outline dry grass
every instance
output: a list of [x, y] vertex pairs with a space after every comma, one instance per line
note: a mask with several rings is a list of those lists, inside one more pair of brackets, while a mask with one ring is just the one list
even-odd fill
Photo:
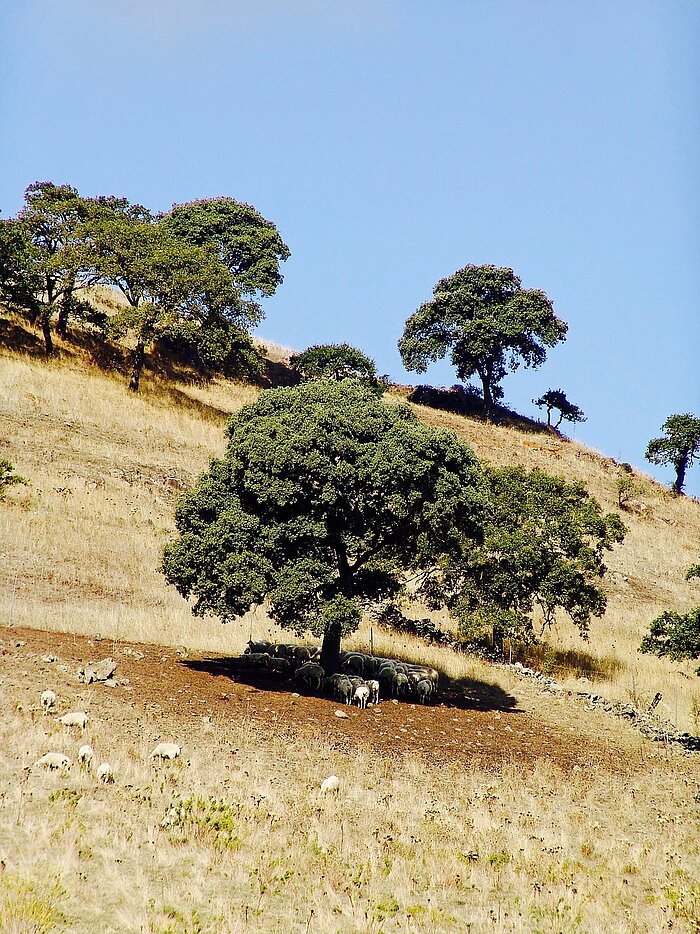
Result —
[[[226, 934], [230, 932], [386, 932], [622, 932], [654, 934], [672, 924], [674, 931], [697, 932], [700, 921], [700, 814], [689, 760], [682, 757], [646, 763], [645, 770], [564, 772], [544, 762], [525, 772], [510, 766], [498, 771], [431, 769], [417, 759], [388, 760], [361, 753], [351, 756], [321, 738], [314, 744], [261, 732], [243, 715], [229, 720], [190, 718], [182, 758], [157, 769], [148, 762], [148, 751], [161, 739], [179, 738], [183, 724], [142, 722], [142, 712], [111, 694], [108, 708], [94, 700], [87, 732], [77, 736], [34, 709], [39, 692], [19, 675], [0, 685], [0, 701], [5, 711], [0, 732], [0, 853], [5, 871], [0, 877], [0, 929], [21, 932], [153, 932], [159, 934]], [[117, 773], [114, 786], [102, 786], [74, 765], [68, 775], [22, 770], [50, 749], [73, 757], [83, 742], [91, 742], [99, 761], [107, 757]], [[319, 782], [331, 772], [342, 777], [340, 795], [320, 798]], [[93, 698], [110, 689], [92, 687]]]
[[[11, 932], [152, 932], [156, 934], [224, 934], [241, 931], [356, 932], [644, 932], [700, 930], [700, 826], [691, 758], [656, 759], [625, 775], [596, 771], [565, 774], [544, 761], [531, 772], [428, 769], [420, 760], [389, 761], [364, 754], [349, 756], [320, 737], [316, 744], [260, 732], [245, 718], [188, 725], [184, 759], [156, 772], [146, 756], [164, 728], [135, 705], [115, 703], [110, 716], [94, 717], [85, 736], [71, 737], [34, 711], [37, 690], [20, 675], [4, 669], [0, 689], [3, 717], [0, 733], [0, 930]], [[128, 393], [122, 378], [96, 371], [73, 356], [48, 364], [9, 352], [0, 358], [0, 415], [5, 426], [0, 451], [32, 485], [14, 490], [0, 510], [0, 618], [4, 622], [210, 651], [239, 652], [248, 636], [280, 635], [261, 610], [233, 628], [193, 619], [187, 607], [156, 571], [162, 544], [172, 533], [175, 498], [222, 448], [226, 415], [255, 397], [256, 390], [224, 381], [167, 384], [149, 376], [139, 397]], [[700, 509], [694, 501], [674, 499], [646, 477], [643, 513], [626, 515], [628, 538], [610, 557], [609, 609], [586, 643], [562, 620], [538, 660], [561, 678], [596, 680], [602, 694], [643, 701], [661, 690], [665, 714], [684, 728], [699, 731], [700, 689], [682, 668], [635, 651], [649, 621], [665, 606], [683, 609], [698, 602], [699, 585], [683, 582], [683, 570], [699, 557]], [[521, 463], [582, 479], [607, 509], [615, 506], [616, 465], [579, 445], [481, 424], [430, 410], [418, 410], [427, 421], [452, 427], [492, 463]], [[512, 691], [515, 680], [471, 659], [403, 637], [398, 641], [374, 628], [374, 651], [422, 659], [456, 678], [491, 680]], [[22, 770], [50, 748], [74, 753], [87, 740], [116, 766], [117, 785], [104, 788], [74, 768], [67, 777]], [[340, 797], [321, 800], [316, 792], [321, 779], [333, 771], [343, 779]], [[171, 826], [162, 825], [171, 807], [192, 798], [201, 802], [171, 816]], [[370, 633], [365, 626], [349, 644], [366, 647]]]
[[[0, 360], [0, 410], [6, 429], [1, 452], [32, 485], [12, 493], [0, 513], [0, 535], [4, 557], [0, 565], [0, 612], [5, 620], [24, 625], [175, 645], [204, 650], [237, 651], [249, 636], [279, 633], [260, 612], [235, 629], [196, 619], [172, 588], [167, 588], [157, 570], [161, 546], [173, 532], [173, 507], [180, 490], [189, 486], [211, 456], [223, 452], [225, 417], [256, 397], [258, 389], [224, 380], [168, 382], [149, 376], [137, 397], [127, 391], [121, 376], [103, 373], [73, 356], [49, 364], [7, 352]], [[698, 689], [690, 665], [677, 665], [636, 652], [647, 625], [665, 607], [684, 610], [698, 602], [700, 584], [683, 580], [684, 570], [699, 557], [700, 505], [695, 500], [675, 498], [648, 477], [640, 476], [643, 511], [623, 513], [628, 530], [625, 542], [609, 555], [608, 613], [592, 625], [590, 643], [583, 643], [574, 627], [562, 619], [543, 647], [523, 659], [537, 661], [563, 680], [585, 677], [604, 684], [601, 690], [614, 699], [650, 700], [658, 690], [663, 694], [662, 711], [683, 729], [697, 730]], [[491, 425], [417, 406], [419, 416], [432, 424], [451, 428], [468, 441], [482, 458], [495, 464], [518, 463], [582, 480], [607, 510], [616, 508], [616, 483], [621, 470], [614, 462], [574, 442]], [[470, 663], [452, 653], [422, 651], [431, 661], [456, 672]]]

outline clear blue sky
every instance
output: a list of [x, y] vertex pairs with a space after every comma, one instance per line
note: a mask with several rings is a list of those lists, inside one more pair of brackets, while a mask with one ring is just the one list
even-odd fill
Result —
[[[541, 370], [522, 370], [504, 381], [507, 404], [527, 414], [538, 414], [531, 401], [548, 387], [561, 387], [589, 416], [574, 434], [592, 447], [648, 470], [643, 450], [671, 412], [700, 412], [699, 340], [700, 250], [700, 4], [695, 0], [424, 0], [199, 0], [60, 0], [0, 0], [0, 208], [6, 217], [19, 210], [25, 186], [41, 178], [74, 185], [85, 195], [116, 193], [160, 210], [190, 199], [225, 194], [251, 203], [276, 223], [292, 252], [282, 286], [268, 304], [261, 335], [300, 350], [312, 343], [348, 340], [375, 357], [380, 370], [401, 381], [451, 385], [456, 379], [448, 364], [435, 364], [425, 376], [404, 373], [396, 347], [407, 316], [430, 295], [436, 280], [471, 262], [512, 266], [526, 287], [543, 288], [570, 329], [566, 343], [554, 349]], [[700, 496], [700, 464], [689, 472], [688, 491]], [[670, 468], [654, 472], [670, 484]]]

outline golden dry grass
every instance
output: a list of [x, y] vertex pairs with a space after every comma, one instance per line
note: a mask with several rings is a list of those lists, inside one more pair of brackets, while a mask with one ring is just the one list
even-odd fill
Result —
[[[173, 934], [408, 932], [481, 932], [653, 934], [666, 929], [695, 933], [700, 923], [700, 812], [691, 762], [678, 755], [612, 774], [601, 770], [564, 771], [543, 761], [527, 771], [507, 765], [499, 770], [438, 768], [411, 757], [387, 759], [360, 752], [350, 756], [321, 736], [316, 743], [263, 731], [244, 715], [176, 723], [147, 719], [119, 690], [56, 684], [65, 709], [86, 704], [92, 715], [85, 733], [71, 732], [37, 709], [39, 686], [16, 672], [2, 680], [0, 699], [5, 712], [0, 729], [0, 928], [5, 932], [93, 932]], [[48, 773], [32, 764], [47, 751], [61, 751], [74, 759], [84, 741], [93, 745], [98, 762], [108, 758], [115, 771], [115, 785], [104, 786], [74, 764], [69, 773]], [[183, 742], [183, 757], [158, 768], [149, 762], [149, 751], [164, 738]], [[339, 795], [320, 796], [319, 784], [330, 773], [342, 778]]]

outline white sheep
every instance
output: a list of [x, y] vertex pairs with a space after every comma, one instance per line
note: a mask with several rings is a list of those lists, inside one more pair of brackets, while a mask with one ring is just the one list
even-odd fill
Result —
[[361, 709], [365, 709], [370, 698], [370, 689], [366, 683], [361, 683], [354, 690], [352, 699], [353, 703], [357, 703], [357, 706]]
[[370, 703], [374, 705], [379, 704], [380, 696], [379, 698], [380, 685], [378, 680], [374, 679], [371, 679], [366, 682], [370, 692]]
[[114, 772], [111, 764], [107, 762], [104, 762], [98, 767], [96, 775], [97, 780], [106, 784], [114, 783]]
[[151, 759], [171, 760], [180, 756], [181, 748], [182, 747], [174, 743], [160, 742], [153, 750], [150, 755]]
[[332, 775], [323, 780], [320, 787], [320, 792], [323, 796], [327, 793], [338, 793], [340, 786], [340, 781], [338, 777], [334, 775]]
[[63, 754], [54, 752], [47, 753], [34, 763], [37, 766], [43, 766], [50, 770], [55, 770], [68, 771], [71, 767], [72, 763], [70, 758]]
[[48, 688], [41, 695], [40, 701], [42, 709], [45, 711], [51, 710], [55, 705], [58, 699], [56, 693]]
[[94, 759], [94, 752], [91, 746], [86, 744], [80, 747], [78, 753], [78, 761], [81, 768], [90, 770]]
[[60, 717], [55, 718], [57, 722], [59, 722], [68, 727], [77, 726], [84, 730], [89, 719], [88, 714], [81, 711], [73, 711], [75, 712], [70, 712]]

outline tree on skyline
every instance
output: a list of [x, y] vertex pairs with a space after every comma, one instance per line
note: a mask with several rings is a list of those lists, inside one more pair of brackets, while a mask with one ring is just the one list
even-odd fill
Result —
[[339, 380], [349, 378], [362, 379], [371, 382], [376, 382], [376, 366], [373, 360], [358, 349], [346, 343], [336, 344], [313, 345], [301, 353], [290, 357], [290, 367], [304, 379], [330, 379]]
[[523, 366], [537, 368], [546, 359], [546, 349], [566, 339], [567, 324], [555, 316], [552, 302], [541, 290], [521, 288], [521, 279], [509, 268], [470, 264], [438, 282], [433, 290], [433, 298], [424, 303], [408, 318], [398, 346], [405, 368], [424, 373], [429, 363], [443, 358], [449, 353], [459, 379], [465, 381], [476, 375], [481, 380], [486, 418], [491, 420], [495, 403], [504, 395], [500, 384], [507, 373]]
[[652, 463], [660, 465], [672, 465], [677, 473], [672, 489], [677, 495], [682, 495], [687, 470], [700, 455], [700, 419], [690, 413], [670, 415], [661, 427], [665, 434], [661, 437], [650, 440], [644, 457]]
[[[573, 423], [581, 422], [585, 422], [586, 418], [582, 409], [568, 400], [562, 389], [548, 389], [542, 396], [532, 402], [539, 408], [545, 408], [547, 413], [547, 425], [557, 429], [563, 420], [569, 421]], [[555, 424], [552, 426], [551, 415], [553, 410], [559, 411], [559, 417]]]

